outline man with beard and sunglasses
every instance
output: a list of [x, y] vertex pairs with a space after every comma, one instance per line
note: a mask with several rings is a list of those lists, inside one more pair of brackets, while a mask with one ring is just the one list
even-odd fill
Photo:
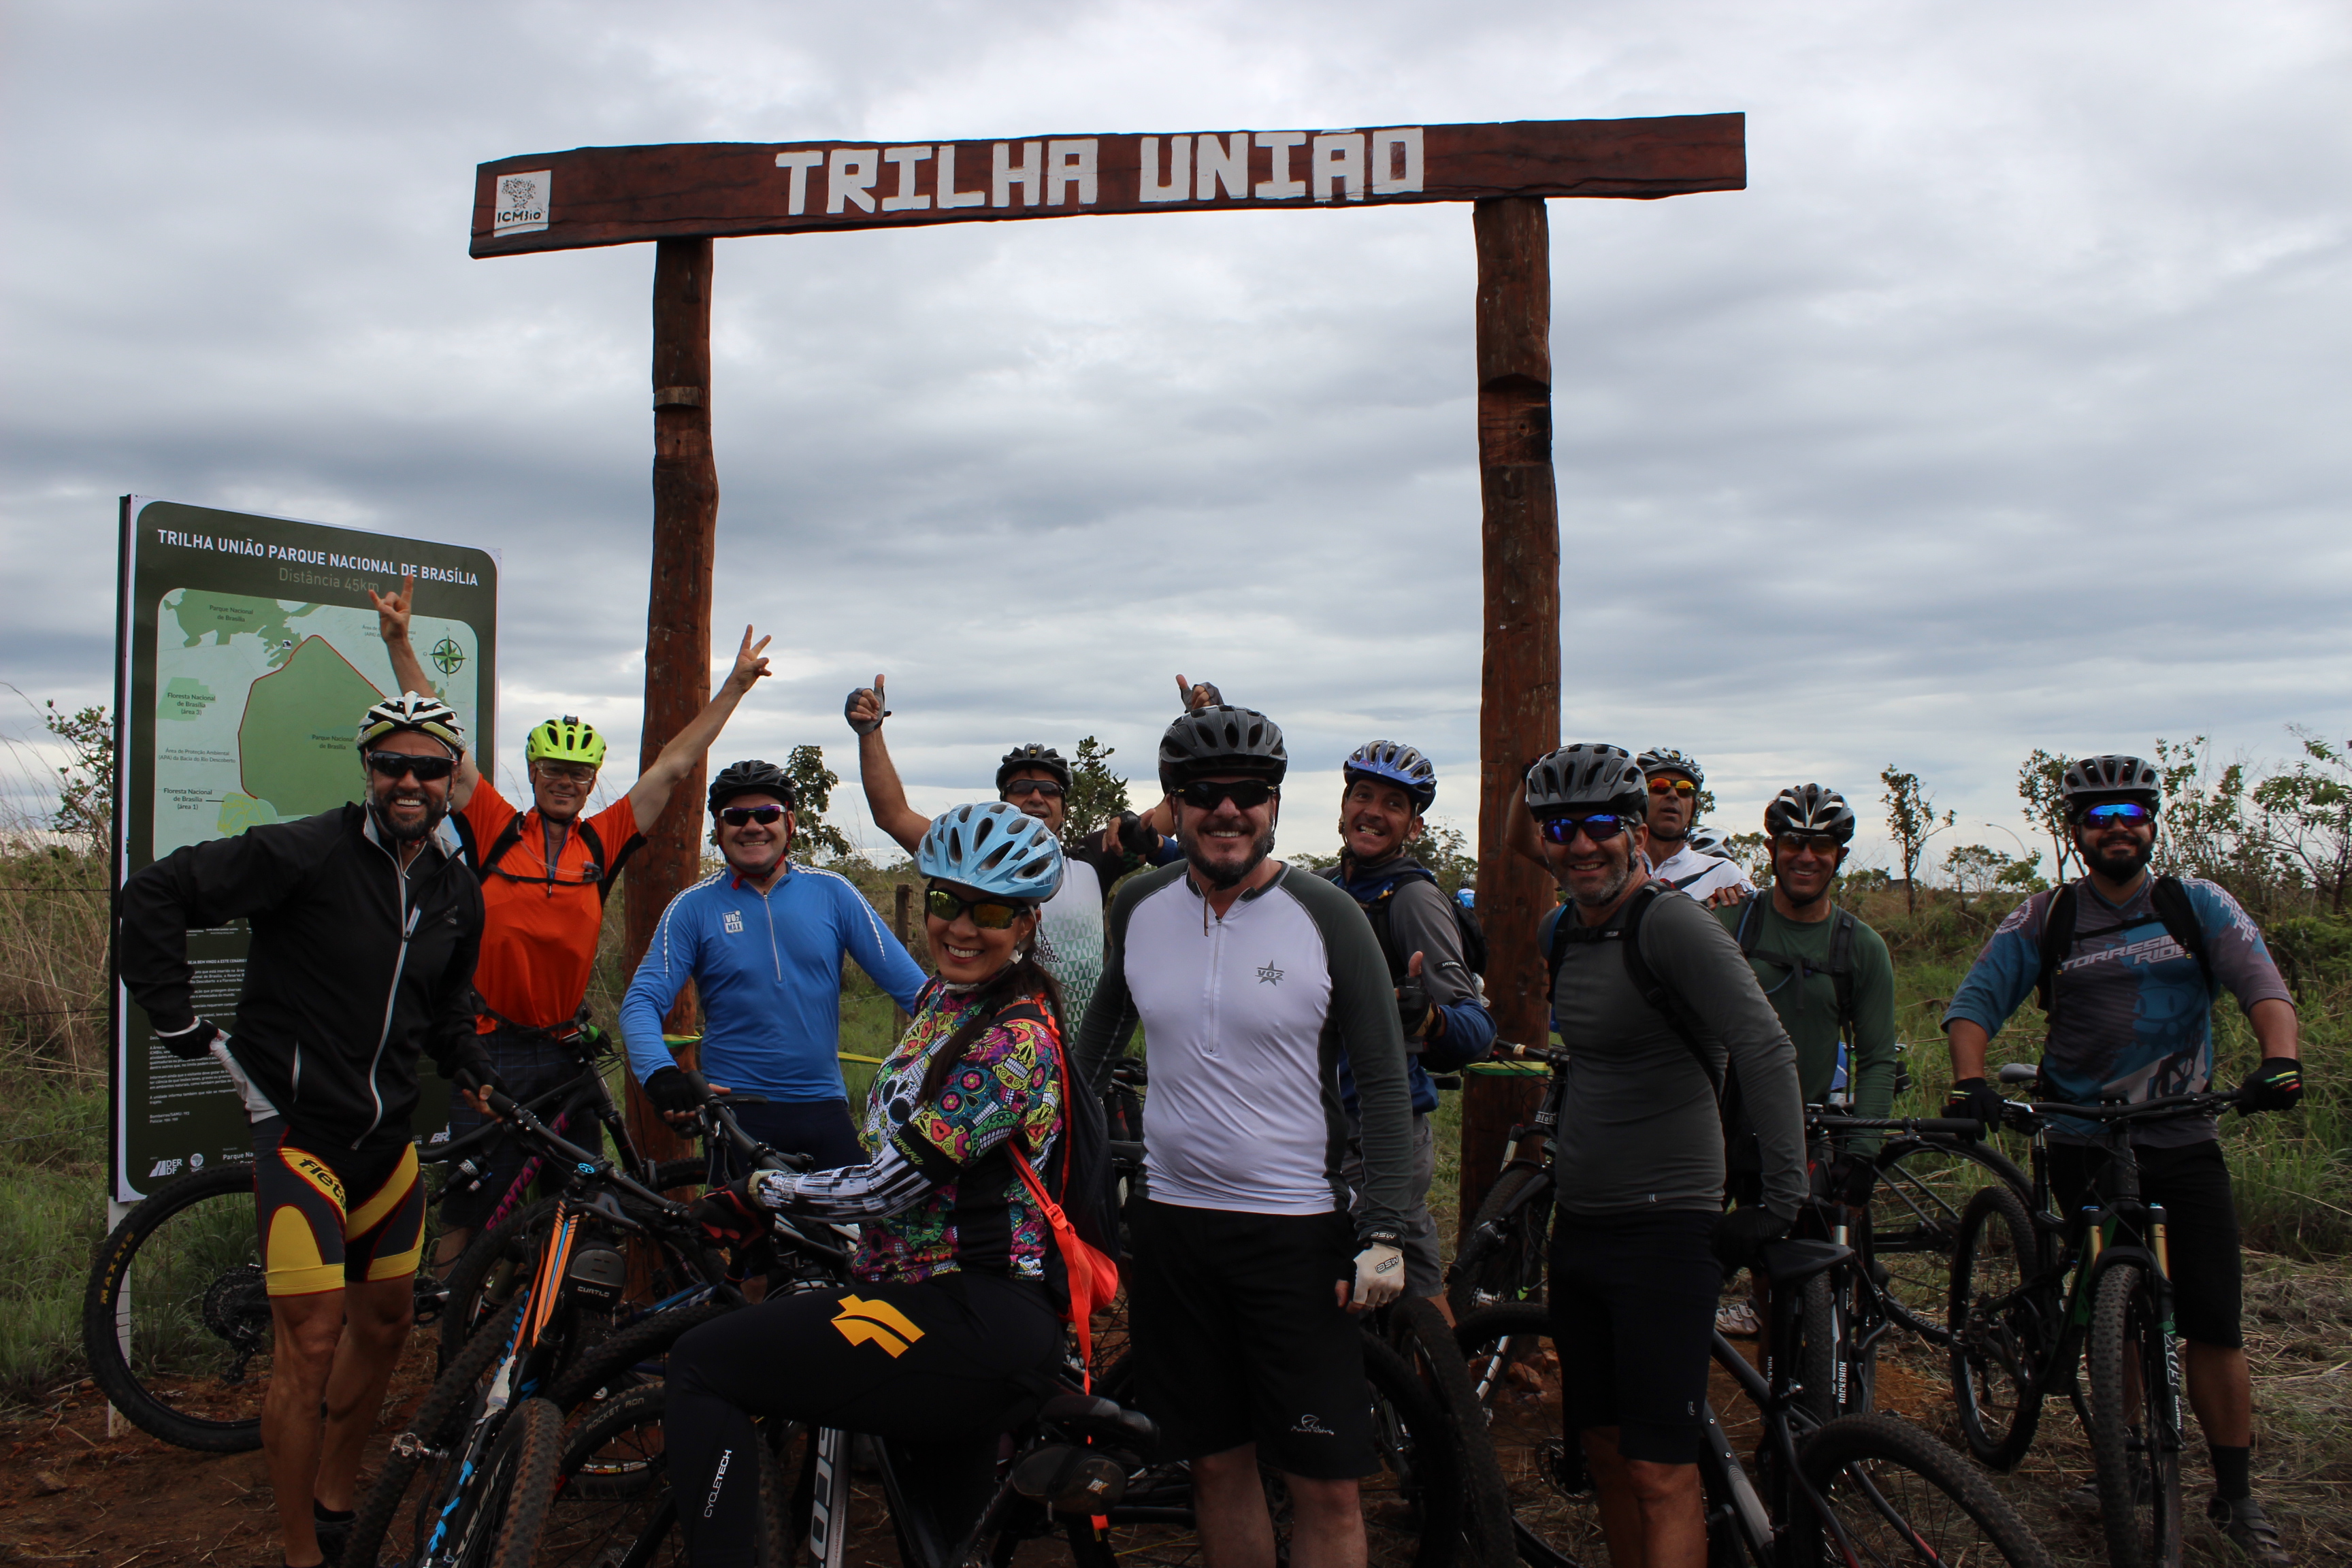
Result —
[[[1654, 877], [1635, 845], [1644, 811], [1656, 809], [1641, 768], [1623, 747], [1577, 742], [1542, 757], [1527, 773], [1522, 804], [1553, 876], [1570, 901], [1545, 918], [1537, 936], [1550, 966], [1552, 1017], [1571, 1059], [1554, 1152], [1557, 1201], [1548, 1296], [1563, 1364], [1563, 1435], [1591, 1468], [1612, 1561], [1666, 1568], [1697, 1568], [1707, 1552], [1698, 1462], [1707, 1438], [1706, 1402], [1711, 1337], [1723, 1270], [1754, 1265], [1763, 1244], [1785, 1235], [1806, 1195], [1805, 1153], [1793, 1046], [1730, 935], [1700, 904]], [[1759, 1147], [1760, 1204], [1726, 1214], [1722, 1085], [1733, 1076]]]
[[[411, 692], [371, 707], [357, 730], [365, 802], [179, 848], [125, 880], [119, 949], [121, 977], [164, 1048], [184, 1060], [217, 1059], [241, 1095], [252, 1123], [259, 1247], [273, 1324], [270, 1379], [260, 1424], [289, 1565], [318, 1564], [348, 1531], [360, 1458], [409, 1330], [426, 1202], [411, 1131], [423, 1054], [481, 1110], [481, 1088], [500, 1086], [475, 1035], [469, 989], [484, 922], [482, 898], [446, 820], [449, 784], [465, 742], [456, 714], [437, 699]], [[187, 933], [248, 920], [252, 942], [235, 1016], [227, 1028], [195, 1015]]]
[[[698, 1067], [712, 1085], [765, 1099], [735, 1108], [745, 1131], [781, 1151], [809, 1154], [819, 1170], [856, 1164], [866, 1158], [850, 1115], [838, 1055], [842, 963], [845, 953], [910, 1014], [926, 977], [856, 886], [835, 872], [789, 861], [796, 795], [788, 773], [772, 762], [751, 760], [729, 764], [709, 784], [708, 801], [725, 868], [676, 896], [665, 910], [625, 997], [620, 1016], [631, 1066], [649, 1098], [675, 1123], [689, 1121], [698, 1101], [664, 1039], [662, 1021], [688, 981], [695, 984], [704, 1024]], [[714, 1142], [710, 1152], [713, 1181], [737, 1176], [731, 1152]]]
[[[1988, 1046], [2014, 1010], [2040, 989], [2047, 1020], [2037, 1099], [2086, 1105], [2206, 1091], [2214, 1075], [2211, 1011], [2221, 988], [2236, 995], [2263, 1056], [2241, 1088], [2242, 1110], [2291, 1110], [2303, 1096], [2296, 1010], [2256, 926], [2227, 891], [2205, 879], [2149, 875], [2161, 795], [2158, 771], [2139, 757], [2107, 753], [2073, 763], [2061, 778], [2063, 803], [2085, 875], [2062, 888], [2032, 895], [1999, 924], [1955, 994], [1944, 1019], [1952, 1062], [1953, 1091], [1945, 1113], [1997, 1122], [2004, 1101], [1986, 1079]], [[2144, 1198], [2167, 1208], [2177, 1330], [2187, 1342], [2183, 1368], [2189, 1400], [2208, 1441], [2217, 1485], [2208, 1517], [2258, 1563], [2287, 1563], [2277, 1532], [2251, 1492], [2251, 1384], [2240, 1319], [2242, 1259], [2230, 1179], [2212, 1118], [2147, 1122], [2132, 1133]], [[2095, 1194], [2107, 1156], [2095, 1145], [2096, 1123], [2056, 1118], [2051, 1126], [2051, 1179], [2063, 1213], [2077, 1213]]]
[[[1056, 893], [1042, 909], [1037, 938], [1038, 961], [1061, 986], [1070, 1019], [1083, 1018], [1102, 971], [1104, 914], [1115, 882], [1139, 866], [1167, 865], [1181, 858], [1162, 806], [1144, 815], [1124, 811], [1099, 830], [1076, 838], [1065, 837], [1068, 796], [1075, 782], [1072, 768], [1055, 748], [1032, 742], [1006, 752], [994, 775], [997, 797], [1045, 824], [1064, 850], [1066, 874]], [[877, 673], [873, 686], [854, 689], [845, 700], [845, 719], [858, 737], [861, 785], [874, 823], [912, 858], [932, 823], [911, 807], [881, 730], [891, 711], [886, 707], [885, 676]], [[1188, 683], [1181, 674], [1176, 678], [1188, 708], [1223, 700], [1213, 685]]]
[[[1349, 1319], [1397, 1298], [1405, 1279], [1400, 1240], [1412, 1200], [1412, 1110], [1396, 996], [1377, 940], [1353, 899], [1332, 883], [1270, 858], [1287, 758], [1279, 727], [1250, 709], [1212, 703], [1183, 714], [1163, 734], [1158, 761], [1186, 861], [1134, 878], [1113, 899], [1104, 974], [1080, 1031], [1074, 1072], [1094, 1084], [1141, 1023], [1150, 1076], [1143, 1110], [1148, 1200], [1133, 1206], [1134, 1257], [1126, 1274], [1143, 1408], [1161, 1426], [1161, 1458], [1192, 1461], [1199, 1531], [1210, 1562], [1272, 1562], [1276, 1555], [1259, 1463], [1282, 1472], [1292, 1505], [1291, 1559], [1303, 1564], [1362, 1564], [1367, 1552], [1358, 1479], [1378, 1468], [1369, 1432], [1360, 1338]], [[1350, 1134], [1337, 1071], [1344, 1051], [1353, 1073], [1360, 1117], [1361, 1201], [1353, 1215], [1341, 1165]]]

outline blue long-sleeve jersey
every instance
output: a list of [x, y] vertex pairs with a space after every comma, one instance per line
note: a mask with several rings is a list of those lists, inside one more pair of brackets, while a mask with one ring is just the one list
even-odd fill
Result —
[[719, 872], [679, 894], [666, 910], [622, 1005], [621, 1022], [632, 1070], [641, 1081], [675, 1062], [663, 1039], [662, 1021], [688, 980], [695, 982], [704, 1023], [699, 1068], [712, 1082], [791, 1104], [846, 1098], [837, 1058], [841, 967], [845, 952], [910, 1014], [926, 977], [853, 884], [835, 873], [794, 865], [764, 895], [730, 871]]

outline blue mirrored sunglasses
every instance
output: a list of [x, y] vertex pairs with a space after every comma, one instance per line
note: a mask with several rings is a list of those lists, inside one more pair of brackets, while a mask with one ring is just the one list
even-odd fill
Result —
[[1580, 829], [1595, 844], [1608, 842], [1628, 829], [1638, 819], [1612, 813], [1597, 813], [1581, 816], [1560, 816], [1544, 819], [1538, 825], [1544, 837], [1555, 844], [1565, 845], [1570, 842]]
[[2155, 813], [2148, 807], [2134, 801], [2105, 804], [2091, 807], [2082, 813], [2080, 820], [2083, 825], [2096, 827], [2121, 826], [2137, 826], [2153, 821]]

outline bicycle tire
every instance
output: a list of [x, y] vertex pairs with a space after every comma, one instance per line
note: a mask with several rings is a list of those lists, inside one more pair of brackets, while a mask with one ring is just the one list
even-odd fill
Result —
[[[2054, 1329], [2032, 1299], [2018, 1296], [2034, 1268], [2036, 1239], [2031, 1219], [2012, 1191], [2002, 1184], [1980, 1189], [1969, 1202], [1953, 1254], [1948, 1298], [1950, 1333], [1948, 1369], [1959, 1429], [1972, 1457], [2003, 1473], [2021, 1461], [2034, 1441], [2046, 1389], [2040, 1365], [2050, 1356]], [[1996, 1310], [1989, 1303], [2006, 1300], [2007, 1305]]]
[[1482, 1201], [1467, 1231], [1467, 1241], [1457, 1257], [1447, 1289], [1447, 1299], [1457, 1321], [1497, 1301], [1542, 1300], [1552, 1208], [1549, 1191], [1522, 1202], [1520, 1195], [1539, 1180], [1549, 1188], [1550, 1179], [1547, 1172], [1522, 1167], [1505, 1171]]
[[1799, 1300], [1798, 1389], [1795, 1403], [1818, 1427], [1848, 1412], [1840, 1394], [1843, 1335], [1839, 1303], [1833, 1291], [1832, 1271], [1805, 1280]]
[[[1891, 1317], [1915, 1335], [1938, 1345], [1948, 1344], [1950, 1330], [1946, 1310], [1951, 1261], [1968, 1202], [1990, 1179], [1996, 1184], [2008, 1185], [2007, 1176], [1960, 1144], [1892, 1142], [1883, 1149], [1874, 1163], [1875, 1175], [1863, 1219], [1870, 1263]], [[2029, 1194], [2018, 1194], [2021, 1205]]]
[[509, 1472], [491, 1484], [500, 1489], [491, 1496], [496, 1529], [488, 1568], [530, 1568], [536, 1559], [559, 1479], [565, 1445], [563, 1415], [543, 1397], [526, 1400], [509, 1415], [501, 1444], [510, 1444]]
[[[480, 1383], [502, 1359], [524, 1304], [519, 1298], [482, 1331], [474, 1336], [436, 1382], [394, 1444], [358, 1511], [341, 1561], [349, 1568], [374, 1568], [387, 1537], [394, 1532], [403, 1499], [430, 1460], [446, 1461], [447, 1447], [465, 1426], [481, 1393]], [[411, 1561], [404, 1540], [396, 1562]]]
[[[1369, 1411], [1381, 1470], [1361, 1482], [1369, 1568], [1452, 1568], [1460, 1557], [1463, 1500], [1459, 1449], [1445, 1418], [1401, 1354], [1368, 1334], [1363, 1341]], [[1108, 1512], [1108, 1531], [1072, 1528], [1066, 1537], [1080, 1568], [1199, 1568], [1203, 1562], [1192, 1506], [1189, 1466], [1182, 1461], [1149, 1465], [1130, 1477], [1127, 1496]], [[1129, 1355], [1098, 1380], [1098, 1393], [1124, 1405], [1134, 1403], [1135, 1358]], [[1261, 1465], [1280, 1552], [1286, 1548], [1286, 1500], [1277, 1475]]]
[[[142, 1430], [177, 1447], [212, 1453], [245, 1453], [260, 1447], [260, 1408], [268, 1379], [252, 1365], [268, 1361], [274, 1335], [259, 1249], [252, 1165], [244, 1162], [183, 1176], [138, 1204], [99, 1246], [84, 1291], [82, 1344], [92, 1378], [112, 1406]], [[227, 1203], [237, 1208], [196, 1212], [204, 1205]]]
[[1460, 1454], [1463, 1542], [1471, 1568], [1500, 1568], [1513, 1560], [1510, 1507], [1506, 1485], [1488, 1429], [1486, 1414], [1453, 1328], [1429, 1299], [1407, 1297], [1389, 1309], [1389, 1342], [1420, 1380], [1444, 1418], [1451, 1425]]
[[[2013, 1568], [2052, 1568], [2052, 1559], [2015, 1511], [1960, 1455], [1915, 1426], [1885, 1414], [1843, 1416], [1809, 1435], [1799, 1444], [1797, 1468], [1853, 1542], [1856, 1559], [1864, 1563], [1945, 1564], [1985, 1562], [1979, 1544]], [[1822, 1539], [1821, 1561], [1840, 1561], [1833, 1539]]]
[[1595, 1494], [1584, 1472], [1582, 1452], [1570, 1455], [1562, 1430], [1560, 1376], [1549, 1308], [1533, 1302], [1505, 1302], [1486, 1308], [1458, 1322], [1454, 1330], [1474, 1388], [1488, 1417], [1490, 1442], [1505, 1481], [1515, 1555], [1532, 1568], [1597, 1568], [1609, 1562]]
[[[2166, 1325], [2158, 1316], [2154, 1285], [2139, 1264], [2119, 1261], [2101, 1272], [2095, 1284], [2086, 1352], [2092, 1449], [2100, 1514], [2112, 1568], [2178, 1568], [2182, 1552], [2179, 1405], [2176, 1366]], [[2129, 1398], [2127, 1384], [2136, 1370], [2138, 1399]]]
[[737, 1305], [711, 1298], [654, 1313], [605, 1340], [551, 1382], [545, 1395], [569, 1415], [598, 1394], [628, 1387], [642, 1380], [641, 1364], [664, 1358], [678, 1338], [690, 1330], [740, 1309]]

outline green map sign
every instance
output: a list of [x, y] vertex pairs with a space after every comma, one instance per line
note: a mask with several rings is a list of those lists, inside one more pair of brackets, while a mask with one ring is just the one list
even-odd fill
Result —
[[[333, 809], [358, 797], [362, 780], [352, 742], [359, 715], [396, 686], [367, 591], [389, 591], [412, 571], [437, 616], [415, 616], [411, 628], [441, 696], [457, 710], [479, 750], [492, 747], [498, 558], [485, 551], [134, 497], [123, 500], [119, 651], [118, 877], [185, 846]], [[212, 1061], [181, 1062], [156, 1045], [143, 1012], [118, 994], [113, 1102], [114, 1195], [129, 1202], [175, 1173], [250, 1156], [244, 1110], [226, 1076]], [[241, 988], [247, 932], [240, 923], [189, 935], [199, 1012], [228, 1025]], [[437, 1127], [446, 1098], [428, 1065], [418, 1128]]]

